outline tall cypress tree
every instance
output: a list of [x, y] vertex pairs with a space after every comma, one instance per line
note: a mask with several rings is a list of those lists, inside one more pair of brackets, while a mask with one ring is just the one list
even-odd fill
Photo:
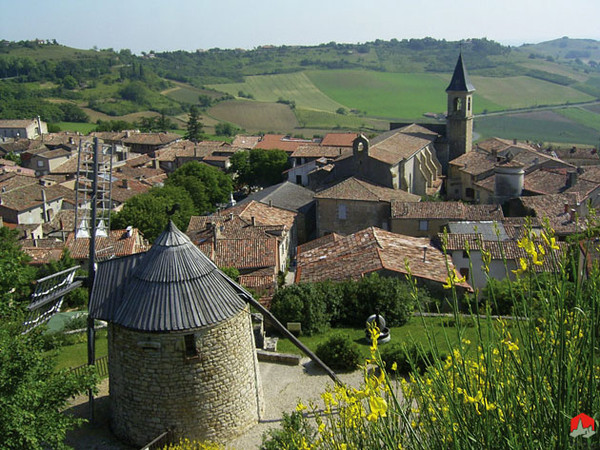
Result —
[[201, 140], [203, 136], [202, 130], [204, 125], [199, 121], [199, 112], [197, 107], [194, 105], [190, 107], [189, 117], [187, 124], [187, 131], [184, 137], [189, 140], [193, 142], [197, 142]]

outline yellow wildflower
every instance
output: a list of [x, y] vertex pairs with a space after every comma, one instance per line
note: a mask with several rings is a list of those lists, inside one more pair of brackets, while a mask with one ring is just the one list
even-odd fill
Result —
[[520, 268], [516, 270], [513, 270], [511, 271], [517, 275], [520, 275], [524, 273], [527, 269], [527, 261], [523, 258], [519, 258], [519, 262]]
[[386, 400], [380, 397], [372, 396], [369, 399], [369, 405], [371, 412], [367, 417], [367, 420], [372, 421], [376, 421], [380, 417], [386, 417], [387, 411], [388, 406]]

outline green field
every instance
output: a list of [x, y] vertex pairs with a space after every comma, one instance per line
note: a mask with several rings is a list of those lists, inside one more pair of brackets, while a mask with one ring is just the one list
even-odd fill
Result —
[[594, 112], [588, 109], [581, 107], [573, 107], [569, 108], [564, 108], [556, 110], [557, 113], [587, 127], [592, 128], [596, 130], [600, 130], [600, 113]]
[[238, 83], [211, 85], [211, 88], [237, 96], [241, 90], [246, 94], [250, 94], [257, 100], [263, 102], [275, 102], [280, 99], [289, 100], [294, 100], [296, 107], [334, 112], [339, 108], [346, 106], [331, 99], [315, 86], [305, 72], [298, 72], [289, 74], [267, 75], [246, 77], [244, 83]]
[[[514, 109], [547, 105], [554, 105], [590, 101], [594, 98], [571, 87], [563, 86], [545, 81], [524, 76], [496, 78], [473, 76], [471, 79], [480, 96], [486, 100], [495, 103], [505, 109]], [[478, 100], [474, 99], [474, 105], [477, 113], [478, 105]], [[494, 111], [488, 107], [488, 111]]]
[[198, 99], [200, 95], [206, 95], [212, 98], [216, 98], [220, 96], [220, 94], [214, 91], [210, 90], [199, 89], [183, 83], [175, 82], [171, 82], [176, 86], [161, 92], [161, 94], [167, 96], [167, 97], [179, 102], [191, 104], [196, 104], [200, 101]]
[[500, 116], [479, 117], [474, 120], [474, 131], [482, 138], [495, 136], [510, 139], [528, 140], [538, 142], [549, 142], [596, 145], [600, 136], [598, 129], [593, 129], [573, 121], [566, 117], [552, 111], [538, 111], [540, 112], [522, 113]]
[[306, 128], [341, 129], [346, 129], [355, 130], [364, 129], [384, 131], [389, 128], [389, 122], [381, 120], [373, 119], [366, 117], [361, 117], [351, 114], [343, 115], [334, 113], [296, 108], [295, 113], [301, 127]]
[[277, 131], [287, 132], [295, 128], [299, 127], [299, 123], [291, 109], [286, 105], [275, 103], [264, 103], [255, 101], [235, 100], [220, 102], [209, 110], [209, 115], [216, 119], [223, 121], [230, 122], [244, 129], [249, 132], [265, 131], [263, 132]]
[[65, 122], [60, 122], [56, 124], [60, 127], [61, 131], [66, 131], [79, 132], [83, 134], [87, 134], [95, 130], [97, 125], [93, 123], [87, 123]]

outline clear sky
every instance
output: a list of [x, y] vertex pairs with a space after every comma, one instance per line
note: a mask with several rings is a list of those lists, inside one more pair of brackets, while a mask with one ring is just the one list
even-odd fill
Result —
[[562, 37], [600, 39], [600, 0], [297, 0], [0, 0], [1, 11], [0, 40], [55, 39], [62, 44], [81, 49], [100, 48], [129, 49], [138, 54], [144, 51], [192, 50], [215, 48], [252, 48], [262, 45], [309, 45], [329, 42], [350, 43], [395, 39], [431, 37], [449, 40], [484, 37], [506, 44], [535, 43]]

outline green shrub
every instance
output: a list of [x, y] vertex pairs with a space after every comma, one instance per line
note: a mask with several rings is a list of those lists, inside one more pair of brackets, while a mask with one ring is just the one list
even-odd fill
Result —
[[[411, 373], [415, 369], [421, 374], [430, 366], [434, 365], [434, 358], [431, 350], [425, 351], [422, 347], [412, 344], [394, 344], [392, 345], [384, 346], [380, 351], [382, 361], [384, 362], [387, 370], [390, 370], [394, 363], [396, 363], [398, 373], [405, 375]], [[446, 354], [440, 354], [438, 359], [442, 360], [446, 358]]]
[[361, 359], [360, 353], [357, 345], [351, 341], [350, 337], [346, 335], [335, 335], [317, 347], [316, 354], [321, 360], [331, 368], [335, 370], [346, 370], [350, 371], [356, 369]]
[[279, 450], [283, 449], [294, 450], [300, 450], [308, 447], [303, 447], [302, 442], [307, 443], [307, 437], [310, 438], [314, 433], [311, 426], [305, 421], [300, 411], [296, 411], [289, 414], [283, 413], [281, 428], [274, 428], [263, 434], [260, 450]]
[[329, 326], [330, 317], [327, 313], [326, 300], [321, 290], [316, 285], [307, 283], [302, 283], [289, 286], [283, 289], [277, 291], [272, 300], [271, 311], [282, 323], [291, 322], [300, 322], [304, 334], [311, 335], [315, 333], [325, 331]]

